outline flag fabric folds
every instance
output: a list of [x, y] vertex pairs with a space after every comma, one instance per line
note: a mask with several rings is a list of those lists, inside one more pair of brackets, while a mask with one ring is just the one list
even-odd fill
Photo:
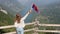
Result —
[[39, 11], [37, 6], [34, 4], [33, 3], [32, 7], [37, 13]]

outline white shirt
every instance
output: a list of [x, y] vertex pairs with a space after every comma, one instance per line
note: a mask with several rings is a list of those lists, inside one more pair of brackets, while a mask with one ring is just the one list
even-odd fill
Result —
[[25, 25], [24, 21], [29, 14], [28, 12], [22, 19], [21, 17], [20, 23], [17, 23], [17, 20], [14, 24], [14, 26], [18, 28], [22, 28], [23, 27], [24, 29]]

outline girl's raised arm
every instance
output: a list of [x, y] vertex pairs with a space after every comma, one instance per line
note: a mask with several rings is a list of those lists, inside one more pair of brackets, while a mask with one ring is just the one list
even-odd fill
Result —
[[29, 10], [24, 17], [23, 16], [21, 20], [25, 20], [28, 15], [33, 11]]

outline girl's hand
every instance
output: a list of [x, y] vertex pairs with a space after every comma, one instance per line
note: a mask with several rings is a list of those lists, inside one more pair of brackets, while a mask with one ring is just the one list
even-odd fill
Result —
[[30, 11], [29, 9], [29, 14], [32, 13], [31, 9]]

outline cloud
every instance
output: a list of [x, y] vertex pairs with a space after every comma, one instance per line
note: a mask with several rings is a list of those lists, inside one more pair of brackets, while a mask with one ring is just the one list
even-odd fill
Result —
[[6, 14], [8, 14], [6, 10], [1, 9], [0, 11], [1, 11]]
[[29, 2], [29, 0], [18, 0], [20, 3], [24, 5], [25, 4]]

